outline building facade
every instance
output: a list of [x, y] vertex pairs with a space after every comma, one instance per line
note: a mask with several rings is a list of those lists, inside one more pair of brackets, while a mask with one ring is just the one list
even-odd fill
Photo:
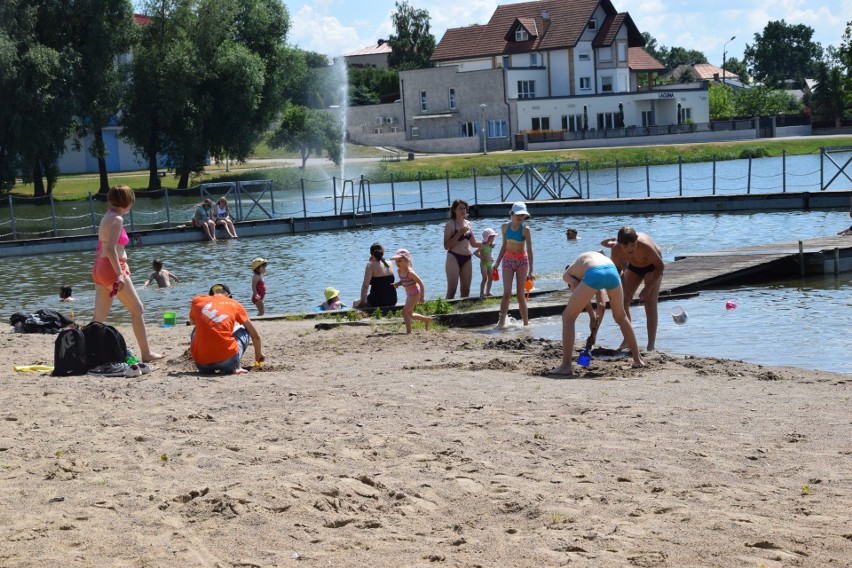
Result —
[[408, 148], [425, 151], [465, 151], [525, 147], [529, 137], [553, 142], [574, 140], [584, 132], [709, 122], [709, 104], [706, 85], [697, 84], [689, 88], [652, 88], [654, 75], [666, 68], [643, 50], [644, 40], [628, 13], [619, 13], [609, 0], [542, 0], [498, 6], [487, 24], [448, 29], [436, 47], [432, 60], [436, 67], [400, 73], [401, 113], [400, 122]]

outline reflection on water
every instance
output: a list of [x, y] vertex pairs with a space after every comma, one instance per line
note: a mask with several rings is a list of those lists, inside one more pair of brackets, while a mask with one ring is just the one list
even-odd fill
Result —
[[[446, 289], [444, 270], [446, 254], [442, 247], [443, 222], [311, 234], [271, 236], [214, 243], [203, 242], [141, 247], [128, 250], [134, 282], [138, 288], [151, 273], [151, 262], [158, 257], [181, 281], [170, 289], [149, 288], [139, 291], [151, 322], [161, 322], [163, 311], [176, 311], [180, 321], [187, 318], [191, 298], [218, 281], [227, 283], [252, 314], [250, 260], [258, 255], [270, 259], [267, 275], [267, 313], [307, 312], [323, 301], [322, 291], [330, 285], [339, 288], [343, 302], [349, 304], [358, 297], [371, 242], [381, 241], [390, 255], [402, 246], [412, 251], [415, 268], [425, 283], [427, 299], [444, 296]], [[601, 240], [612, 235], [625, 223], [651, 234], [662, 247], [665, 260], [670, 261], [679, 254], [832, 235], [849, 224], [846, 212], [807, 211], [740, 214], [705, 214], [539, 217], [531, 219], [537, 289], [562, 289], [561, 275], [565, 267], [581, 251], [599, 249]], [[689, 312], [689, 323], [681, 329], [664, 331], [671, 318], [662, 317], [658, 345], [667, 350], [667, 334], [689, 333], [678, 352], [699, 353], [699, 347], [712, 344], [712, 338], [742, 335], [757, 342], [752, 348], [737, 340], [738, 353], [716, 352], [717, 356], [750, 359], [759, 354], [767, 364], [790, 364], [769, 357], [776, 345], [787, 345], [778, 352], [793, 351], [789, 338], [817, 334], [814, 330], [843, 328], [842, 315], [852, 313], [852, 286], [847, 278], [807, 281], [808, 288], [798, 291], [799, 283], [752, 289], [766, 309], [746, 321], [737, 317], [753, 308], [757, 302], [738, 302], [742, 308], [726, 320], [737, 324], [732, 329], [702, 328], [701, 304], [707, 296], [679, 303]], [[31, 258], [0, 258], [0, 284], [7, 292], [0, 297], [3, 318], [18, 310], [29, 313], [45, 306], [73, 312], [83, 321], [91, 317], [94, 295], [90, 273], [94, 252], [48, 255]], [[777, 336], [773, 326], [792, 309], [811, 314], [789, 334]], [[487, 226], [498, 230], [506, 218], [471, 219], [474, 230], [479, 236]], [[76, 300], [71, 307], [58, 303], [58, 287], [64, 283], [73, 287]], [[115, 322], [128, 323], [127, 311], [117, 307], [110, 315]], [[565, 238], [566, 227], [578, 228], [580, 239], [568, 243]], [[639, 310], [636, 314], [640, 337], [644, 337], [644, 317]], [[478, 291], [480, 277], [475, 260], [472, 291]], [[502, 293], [502, 279], [492, 288], [495, 294]], [[819, 343], [811, 346], [817, 354], [827, 350]]]

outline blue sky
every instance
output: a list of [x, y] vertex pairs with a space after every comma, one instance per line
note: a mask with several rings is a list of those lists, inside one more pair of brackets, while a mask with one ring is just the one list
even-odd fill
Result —
[[[616, 10], [629, 13], [641, 31], [647, 31], [657, 39], [659, 45], [683, 47], [702, 51], [711, 63], [721, 65], [724, 41], [736, 36], [727, 46], [727, 56], [741, 58], [746, 43], [754, 43], [754, 33], [762, 33], [767, 21], [784, 19], [788, 24], [806, 24], [815, 30], [814, 39], [825, 47], [829, 45], [839, 46], [847, 22], [852, 21], [852, 0], [801, 1], [791, 0], [612, 0]], [[386, 38], [392, 31], [390, 15], [395, 6], [394, 0], [285, 0], [293, 24], [287, 41], [303, 49], [324, 53], [333, 57], [375, 44], [377, 38]], [[486, 23], [497, 5], [516, 3], [491, 0], [409, 0], [414, 7], [428, 9], [433, 33], [438, 41], [447, 28]]]

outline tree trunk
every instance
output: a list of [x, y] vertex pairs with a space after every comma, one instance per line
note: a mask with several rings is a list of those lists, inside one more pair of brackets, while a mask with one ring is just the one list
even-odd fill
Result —
[[149, 175], [148, 190], [158, 190], [161, 186], [158, 174], [157, 153], [158, 148], [157, 141], [157, 132], [153, 127], [149, 141], [149, 146], [147, 150], [149, 166], [148, 165]]
[[42, 197], [46, 195], [46, 193], [44, 184], [40, 158], [36, 157], [34, 160], [32, 173], [33, 175], [34, 197]]
[[182, 171], [180, 175], [178, 184], [177, 189], [184, 189], [188, 188], [188, 184], [190, 172], [186, 171]]
[[105, 148], [103, 140], [103, 135], [102, 128], [98, 127], [94, 132], [95, 141], [96, 147], [100, 149], [97, 156], [99, 172], [99, 193], [103, 194], [107, 194], [109, 190], [108, 172], [107, 171], [105, 159]]
[[302, 162], [301, 169], [304, 170], [306, 165], [306, 161], [308, 158], [310, 154], [310, 150], [306, 151], [303, 147], [301, 150], [301, 154]]

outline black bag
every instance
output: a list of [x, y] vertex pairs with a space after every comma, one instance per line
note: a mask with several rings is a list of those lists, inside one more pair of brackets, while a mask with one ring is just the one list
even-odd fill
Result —
[[123, 336], [112, 326], [97, 322], [91, 322], [82, 329], [85, 339], [88, 370], [109, 363], [125, 363], [127, 358], [127, 348]]
[[[28, 316], [23, 323], [23, 329], [24, 333], [58, 333], [64, 327], [75, 322], [54, 310], [48, 309], [40, 309]], [[16, 322], [12, 321], [13, 326]], [[15, 318], [17, 314], [11, 317]]]
[[86, 339], [82, 331], [76, 325], [65, 329], [60, 332], [55, 342], [54, 367], [53, 376], [60, 376], [81, 375], [86, 374], [88, 368], [87, 359]]

